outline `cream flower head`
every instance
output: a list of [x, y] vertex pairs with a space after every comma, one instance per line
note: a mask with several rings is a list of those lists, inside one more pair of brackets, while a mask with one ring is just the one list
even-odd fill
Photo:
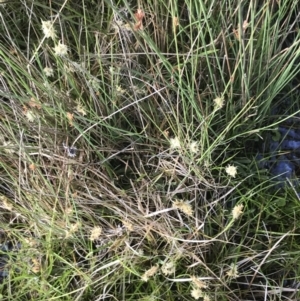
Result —
[[244, 207], [244, 205], [242, 204], [238, 205], [236, 205], [232, 210], [232, 215], [234, 220], [238, 219], [243, 213], [243, 211], [242, 211]]
[[43, 69], [45, 75], [48, 77], [52, 77], [54, 74], [54, 70], [52, 68], [46, 67]]
[[55, 55], [60, 56], [66, 56], [68, 51], [68, 47], [65, 44], [61, 43], [61, 41], [59, 41], [59, 43], [53, 48], [55, 53]]
[[181, 145], [180, 141], [178, 137], [173, 137], [175, 138], [171, 138], [170, 141], [170, 148], [173, 149], [181, 149]]
[[216, 110], [220, 109], [224, 106], [224, 102], [225, 102], [223, 97], [218, 97], [213, 100], [214, 102], [215, 111]]
[[204, 297], [204, 295], [203, 291], [199, 288], [194, 287], [191, 292], [191, 296], [196, 300], [197, 300]]
[[89, 239], [92, 241], [94, 241], [98, 239], [99, 239], [100, 236], [102, 232], [102, 228], [98, 226], [95, 227], [91, 230]]
[[197, 141], [192, 141], [189, 145], [190, 152], [194, 154], [197, 154], [199, 151], [199, 145]]
[[230, 278], [235, 279], [239, 277], [238, 270], [238, 268], [236, 264], [234, 263], [233, 262], [230, 266], [230, 268], [226, 273], [226, 275]]
[[235, 177], [237, 173], [237, 167], [233, 165], [228, 165], [225, 170], [228, 175], [234, 178], [235, 178]]
[[53, 23], [50, 21], [42, 21], [42, 30], [46, 38], [50, 38], [49, 37], [53, 39], [53, 41], [56, 37], [56, 32], [53, 26]]
[[170, 261], [169, 261], [165, 263], [164, 263], [161, 268], [162, 273], [165, 275], [171, 275], [175, 273], [176, 268], [174, 262]]

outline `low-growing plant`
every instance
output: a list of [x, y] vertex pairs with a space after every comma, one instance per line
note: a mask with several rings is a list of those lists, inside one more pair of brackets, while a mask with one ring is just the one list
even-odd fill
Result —
[[279, 188], [274, 176], [257, 158], [278, 126], [298, 116], [299, 80], [299, 36], [297, 27], [299, 7], [297, 1], [130, 1], [25, 1], [0, 1], [1, 28], [0, 63], [0, 124], [1, 170], [0, 203], [1, 209], [0, 300], [297, 300], [299, 283], [297, 260], [300, 248], [298, 221], [300, 217], [298, 189], [289, 181]]

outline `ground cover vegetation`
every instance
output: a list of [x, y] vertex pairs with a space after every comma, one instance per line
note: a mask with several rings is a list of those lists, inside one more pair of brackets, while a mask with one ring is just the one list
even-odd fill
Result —
[[[114, 1], [71, 0], [23, 1], [0, 1], [0, 98], [0, 203], [1, 209], [0, 300], [290, 300], [298, 300], [300, 243], [299, 231], [300, 205], [297, 188], [288, 181], [286, 187], [279, 187], [267, 168], [261, 168], [255, 158], [267, 136], [288, 118], [299, 113], [299, 1], [176, 0]], [[288, 97], [289, 114], [272, 114], [272, 105], [285, 102]]]

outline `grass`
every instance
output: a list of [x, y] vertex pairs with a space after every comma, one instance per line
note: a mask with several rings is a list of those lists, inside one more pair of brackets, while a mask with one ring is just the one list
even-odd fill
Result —
[[[296, 189], [289, 187], [278, 192], [273, 189], [274, 184], [268, 171], [259, 168], [255, 158], [261, 144], [278, 126], [300, 110], [298, 103], [299, 38], [296, 20], [299, 12], [297, 1], [158, 1], [66, 1], [12, 1], [0, 5], [1, 28], [0, 63], [1, 99], [0, 108], [1, 242], [3, 247], [10, 243], [10, 252], [2, 251], [8, 258], [3, 269], [10, 272], [0, 283], [0, 300], [281, 300], [298, 300], [300, 239], [299, 234], [300, 205]], [[283, 103], [287, 98], [294, 99], [282, 114], [272, 115], [272, 105]], [[56, 48], [59, 44], [66, 45], [68, 49]]]

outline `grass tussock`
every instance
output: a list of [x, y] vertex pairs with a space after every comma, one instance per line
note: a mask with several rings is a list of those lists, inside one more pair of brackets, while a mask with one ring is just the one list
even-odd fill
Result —
[[259, 168], [255, 157], [267, 133], [299, 111], [298, 101], [293, 101], [285, 114], [275, 116], [271, 113], [274, 103], [282, 103], [286, 98], [297, 99], [299, 80], [299, 37], [298, 30], [299, 6], [296, 1], [130, 1], [9, 1], [0, 3], [1, 28], [0, 63], [0, 163], [1, 249], [0, 260], [0, 300], [298, 300], [300, 242], [299, 233], [300, 207], [296, 189], [290, 186], [275, 194], [272, 180], [267, 171]]

